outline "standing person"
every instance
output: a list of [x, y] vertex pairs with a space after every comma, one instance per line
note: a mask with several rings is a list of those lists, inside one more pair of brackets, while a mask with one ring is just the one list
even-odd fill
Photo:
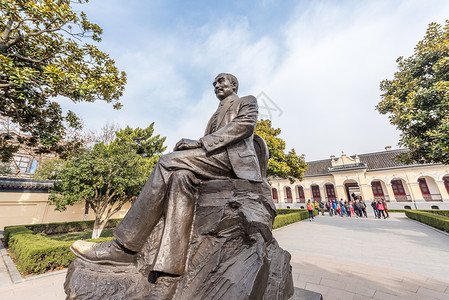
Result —
[[340, 214], [342, 218], [343, 216], [343, 212], [346, 216], [347, 214], [343, 200], [342, 198], [339, 202], [341, 212], [340, 210]]
[[313, 209], [311, 201], [310, 203], [310, 198], [307, 203], [307, 208], [309, 215], [309, 221], [312, 221], [314, 218], [313, 213]]
[[346, 216], [351, 217], [349, 206], [349, 202], [345, 200], [344, 203], [344, 207], [346, 212]]
[[381, 214], [385, 220], [386, 218], [384, 211], [385, 209], [381, 200], [380, 199], [377, 203], [377, 207], [379, 219], [381, 218]]
[[319, 202], [319, 207], [321, 211], [322, 216], [324, 216], [324, 207], [325, 207], [322, 201]]
[[319, 215], [319, 205], [317, 200], [314, 200], [313, 204], [313, 208], [317, 211], [317, 215]]
[[362, 210], [360, 201], [357, 199], [356, 199], [354, 204], [354, 208], [355, 212], [358, 217], [362, 217], [363, 216], [362, 214]]
[[375, 199], [374, 199], [371, 204], [372, 207], [374, 212], [375, 218], [380, 218], [379, 215], [379, 213], [377, 209], [377, 203]]
[[331, 201], [329, 199], [326, 203], [326, 209], [328, 210], [329, 214], [329, 216], [333, 216], [332, 205]]
[[387, 218], [389, 218], [388, 208], [387, 207], [387, 203], [385, 199], [383, 197], [381, 200], [384, 207], [384, 208]]
[[334, 215], [337, 215], [337, 212], [339, 215], [337, 201], [334, 199], [332, 202], [332, 206]]
[[353, 215], [355, 215], [354, 211], [353, 202], [351, 201], [349, 201], [348, 207], [349, 205], [350, 216]]
[[365, 217], [367, 218], [366, 204], [365, 203], [361, 197], [358, 199], [360, 199], [360, 203], [361, 205], [362, 211]]

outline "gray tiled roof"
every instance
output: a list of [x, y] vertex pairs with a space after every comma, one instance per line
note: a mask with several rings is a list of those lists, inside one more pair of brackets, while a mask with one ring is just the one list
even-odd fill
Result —
[[[392, 168], [404, 166], [410, 166], [397, 161], [395, 158], [401, 153], [408, 151], [407, 149], [399, 149], [395, 150], [385, 151], [380, 152], [364, 154], [359, 155], [360, 162], [367, 165], [367, 170], [372, 170], [388, 168]], [[305, 177], [309, 176], [326, 175], [331, 173], [327, 170], [331, 167], [331, 159], [307, 162], [308, 167], [305, 173]], [[352, 159], [356, 156], [351, 156]]]
[[19, 178], [8, 178], [4, 177], [0, 179], [0, 191], [11, 190], [24, 190], [47, 191], [53, 187], [54, 181], [48, 180], [39, 180]]

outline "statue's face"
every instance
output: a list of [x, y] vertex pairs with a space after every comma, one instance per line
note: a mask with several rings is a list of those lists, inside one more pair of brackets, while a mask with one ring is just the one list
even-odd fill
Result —
[[215, 80], [213, 84], [215, 89], [214, 90], [216, 95], [219, 100], [222, 100], [233, 94], [234, 85], [231, 83], [227, 76], [220, 76], [215, 79]]

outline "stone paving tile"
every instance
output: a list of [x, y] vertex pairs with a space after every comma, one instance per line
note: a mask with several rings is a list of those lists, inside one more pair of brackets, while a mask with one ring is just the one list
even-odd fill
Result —
[[375, 295], [373, 297], [374, 299], [385, 300], [405, 300], [402, 297], [390, 294], [380, 291], [376, 291]]
[[[447, 283], [434, 279], [428, 279], [425, 281], [420, 283], [421, 286], [431, 290], [433, 290], [444, 293], [447, 289], [449, 287], [449, 283]], [[448, 271], [449, 273], [449, 270]]]
[[431, 297], [435, 299], [444, 300], [448, 300], [449, 298], [448, 294], [443, 292], [440, 292], [422, 287], [420, 287], [417, 293], [418, 295], [426, 297]]
[[367, 297], [362, 295], [356, 294], [355, 293], [354, 298], [353, 300], [373, 300], [373, 298], [371, 297]]
[[341, 289], [333, 288], [329, 288], [328, 294], [327, 295], [334, 298], [335, 299], [350, 300], [354, 299], [355, 294], [351, 292], [346, 291]]
[[342, 284], [344, 287], [344, 284], [343, 283], [336, 280], [329, 279], [325, 278], [322, 278], [320, 284], [320, 285], [328, 287], [338, 288], [342, 288]]
[[52, 275], [35, 279], [31, 279], [6, 287], [0, 288], [0, 299], [5, 300], [22, 300], [26, 299], [35, 300], [42, 300], [65, 299], [66, 295], [65, 295], [63, 286], [65, 279], [66, 273], [60, 273], [56, 275]]
[[300, 281], [304, 281], [308, 283], [319, 284], [320, 284], [321, 278], [321, 277], [313, 275], [306, 275], [300, 274], [298, 278]]
[[324, 286], [311, 283], [306, 283], [305, 289], [308, 290], [315, 292], [320, 293], [324, 296], [328, 295], [329, 289], [329, 287]]
[[344, 287], [344, 290], [351, 291], [358, 295], [360, 295], [372, 298], [377, 290], [366, 287], [361, 283], [346, 283]]
[[304, 289], [306, 285], [306, 282], [305, 281], [301, 281], [297, 279], [295, 280], [294, 278], [293, 282], [295, 287]]

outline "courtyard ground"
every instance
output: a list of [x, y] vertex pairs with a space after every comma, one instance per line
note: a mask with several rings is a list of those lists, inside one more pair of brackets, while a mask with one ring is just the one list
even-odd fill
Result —
[[[290, 252], [292, 256], [293, 275], [295, 286], [322, 293], [325, 300], [340, 299], [386, 299], [449, 299], [449, 235], [408, 219], [401, 213], [394, 213], [389, 219], [381, 220], [370, 218], [366, 219], [320, 216], [311, 222], [306, 220], [275, 230], [274, 235], [282, 247]], [[4, 263], [0, 258], [0, 299], [11, 300], [34, 299], [65, 299], [63, 285], [66, 273], [62, 271], [34, 277], [18, 282], [17, 277], [11, 278]]]

